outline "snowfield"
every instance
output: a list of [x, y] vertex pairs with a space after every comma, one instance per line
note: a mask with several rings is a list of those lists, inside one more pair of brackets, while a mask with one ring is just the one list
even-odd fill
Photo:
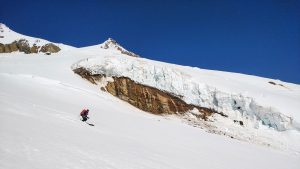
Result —
[[[299, 85], [283, 82], [276, 80], [240, 74], [208, 70], [176, 65], [127, 56], [113, 49], [102, 49], [97, 45], [83, 48], [71, 48], [52, 55], [14, 53], [0, 54], [0, 120], [0, 169], [7, 169], [57, 168], [88, 169], [103, 168], [110, 169], [197, 169], [201, 168], [222, 169], [284, 168], [295, 169], [300, 168], [300, 133], [299, 129], [300, 113], [297, 104], [300, 100], [300, 89]], [[156, 116], [140, 110], [100, 90], [100, 86], [94, 85], [75, 74], [72, 69], [82, 66], [96, 74], [101, 73], [112, 76], [126, 76], [137, 82], [151, 86], [182, 96], [184, 101], [197, 105], [210, 107], [228, 114], [228, 119], [217, 115], [213, 116], [208, 123], [214, 127], [214, 131], [221, 131], [235, 137], [235, 139], [206, 131], [211, 129], [202, 129], [189, 124], [177, 116]], [[90, 126], [80, 121], [79, 114], [83, 108], [90, 108], [90, 118], [88, 122], [96, 126]], [[246, 126], [241, 126], [232, 122], [232, 120], [243, 120]], [[282, 85], [271, 85], [269, 81]], [[186, 116], [192, 116], [192, 112], [187, 112]]]

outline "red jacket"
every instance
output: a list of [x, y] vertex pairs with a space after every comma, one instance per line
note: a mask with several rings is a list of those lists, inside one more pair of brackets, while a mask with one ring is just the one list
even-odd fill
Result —
[[87, 108], [87, 110], [86, 109], [82, 110], [83, 111], [79, 114], [82, 116], [87, 116], [89, 111]]

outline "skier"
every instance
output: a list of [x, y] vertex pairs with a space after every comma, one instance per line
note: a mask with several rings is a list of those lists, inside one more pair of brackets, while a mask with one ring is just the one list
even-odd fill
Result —
[[82, 118], [83, 123], [84, 122], [88, 120], [86, 119], [89, 119], [88, 115], [89, 109], [83, 109], [81, 113], [80, 114]]

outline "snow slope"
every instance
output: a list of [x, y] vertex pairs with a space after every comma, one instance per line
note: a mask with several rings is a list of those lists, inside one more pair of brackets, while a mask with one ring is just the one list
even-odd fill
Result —
[[[104, 168], [112, 169], [117, 168], [165, 168], [190, 168], [264, 168], [268, 167], [277, 168], [299, 168], [299, 154], [259, 146], [217, 135], [207, 133], [201, 129], [190, 126], [180, 122], [149, 114], [139, 110], [105, 93], [100, 92], [96, 87], [74, 75], [68, 66], [84, 56], [75, 56], [71, 53], [61, 56], [55, 55], [48, 57], [44, 55], [28, 56], [24, 54], [1, 54], [0, 59], [1, 84], [0, 99], [1, 110], [0, 117], [0, 168], [10, 169], [15, 168]], [[94, 128], [79, 121], [78, 112], [86, 106], [91, 110], [90, 122], [95, 124]]]
[[[168, 72], [186, 76], [190, 76], [191, 82], [205, 82], [205, 86], [213, 87], [225, 93], [241, 93], [247, 87], [247, 97], [254, 97], [258, 103], [263, 105], [272, 103], [272, 101], [281, 102], [275, 98], [280, 96], [284, 100], [291, 101], [292, 110], [296, 107], [293, 101], [299, 101], [299, 86], [282, 82], [288, 89], [277, 86], [270, 86], [267, 79], [244, 75], [205, 70], [152, 61], [145, 59], [137, 58], [131, 59], [127, 56], [113, 50], [94, 47], [85, 48], [73, 49], [54, 55], [33, 54], [29, 56], [21, 53], [0, 54], [0, 120], [0, 168], [7, 169], [28, 168], [76, 168], [139, 169], [160, 168], [169, 169], [228, 168], [232, 169], [237, 168], [249, 169], [256, 168], [299, 168], [300, 162], [299, 131], [293, 128], [281, 132], [262, 126], [258, 129], [249, 129], [253, 138], [257, 133], [258, 139], [264, 140], [263, 135], [272, 139], [280, 139], [276, 149], [205, 132], [205, 130], [184, 123], [177, 117], [166, 117], [153, 115], [137, 109], [126, 103], [100, 90], [98, 86], [92, 84], [73, 73], [71, 66], [79, 61], [90, 61], [88, 64], [105, 62], [107, 66], [124, 59], [123, 63], [139, 62], [132, 67], [136, 72], [149, 70], [140, 68], [140, 64], [158, 67]], [[90, 122], [96, 125], [92, 127], [80, 121], [78, 115], [83, 108], [90, 108]], [[298, 119], [298, 111], [281, 111], [289, 109], [283, 103], [276, 106], [277, 110], [284, 115]], [[222, 121], [215, 121], [220, 125], [238, 134], [245, 131], [239, 126], [233, 126]], [[116, 67], [103, 67], [113, 73]], [[128, 68], [126, 64], [119, 69]], [[263, 91], [264, 97], [259, 94]]]
[[[4, 24], [2, 23], [0, 23], [0, 43], [5, 44], [9, 44], [15, 41], [17, 41], [21, 39], [26, 39], [28, 42], [29, 46], [33, 46], [33, 44], [36, 44], [38, 46], [42, 46], [49, 43], [52, 43], [52, 42], [43, 39], [31, 37], [29, 36], [23, 35], [12, 30]], [[60, 43], [54, 43], [56, 45], [61, 49], [64, 50], [69, 50], [74, 48], [74, 47]]]
[[[176, 65], [155, 62], [145, 59], [140, 59], [115, 55], [104, 57], [90, 58], [73, 65], [73, 69], [81, 67], [85, 68], [95, 74], [104, 74], [108, 76], [127, 77], [141, 84], [154, 87], [182, 97], [185, 102], [191, 104], [214, 109], [224, 113], [232, 118], [241, 120], [243, 115], [246, 118], [252, 118], [257, 123], [256, 120], [262, 121], [262, 123], [278, 130], [283, 131], [291, 128], [300, 129], [298, 123], [300, 120], [300, 112], [297, 103], [300, 99], [300, 87], [296, 85], [285, 84], [289, 89], [281, 87], [272, 89], [260, 94], [276, 94], [281, 97], [279, 100], [285, 99], [285, 104], [277, 105], [278, 102], [277, 97], [259, 100], [260, 104], [254, 98], [258, 98], [257, 94], [258, 89], [268, 88], [273, 86], [269, 84], [267, 79], [263, 79], [251, 77], [244, 77], [244, 75], [236, 75], [237, 77], [231, 79], [231, 83], [236, 85], [227, 85], [222, 82], [229, 76], [224, 73], [220, 72], [213, 84], [221, 84], [225, 87], [231, 90], [226, 92], [221, 91], [218, 87], [207, 85], [205, 77], [199, 78], [193, 78], [207, 73], [200, 70], [180, 67]], [[251, 84], [254, 80], [257, 84], [251, 86], [247, 85], [242, 86], [236, 79], [240, 79], [239, 77], [244, 78], [243, 84]], [[240, 93], [237, 93], [236, 86], [238, 84]], [[276, 107], [282, 108], [280, 112]], [[250, 124], [256, 126], [260, 124]], [[264, 100], [269, 101], [265, 104]], [[213, 77], [212, 73], [209, 77]], [[252, 94], [252, 98], [248, 96]]]

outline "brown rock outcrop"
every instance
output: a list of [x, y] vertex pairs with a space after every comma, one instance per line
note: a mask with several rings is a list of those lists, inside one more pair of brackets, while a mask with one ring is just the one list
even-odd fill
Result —
[[101, 47], [101, 48], [106, 49], [108, 49], [112, 47], [113, 48], [119, 51], [123, 54], [134, 57], [140, 57], [140, 56], [132, 52], [128, 51], [125, 49], [113, 39], [111, 38], [108, 39], [108, 40], [104, 42], [104, 43]]
[[[28, 41], [24, 39], [20, 39], [19, 41], [16, 41], [12, 43], [16, 43], [17, 47], [20, 52], [25, 52], [23, 53], [29, 54], [30, 52], [30, 47]], [[8, 45], [10, 45], [9, 43]]]
[[5, 45], [6, 44], [1, 44], [0, 42], [0, 53], [8, 53], [16, 51], [18, 51], [17, 45], [14, 41], [13, 43]]
[[[220, 114], [224, 116], [223, 114], [211, 109], [190, 104], [185, 103], [182, 99], [167, 92], [148, 86], [137, 83], [130, 79], [126, 77], [112, 77], [114, 82], [108, 82], [104, 89], [111, 94], [121, 99], [142, 110], [156, 114], [178, 114], [186, 112], [195, 108], [201, 113], [198, 116], [198, 117], [206, 120], [208, 116], [214, 113]], [[78, 74], [82, 77], [90, 81], [91, 83], [96, 84], [102, 80], [106, 75], [92, 75], [90, 72], [83, 68], [79, 68], [72, 71]]]
[[5, 49], [5, 45], [1, 43], [0, 44], [0, 53], [4, 53]]
[[52, 53], [56, 53], [60, 51], [61, 49], [57, 46], [52, 43], [49, 43], [47, 44], [43, 46], [42, 46], [40, 51], [44, 53], [48, 53], [46, 52]]
[[30, 53], [38, 53], [40, 47], [38, 45], [37, 47], [35, 43], [30, 49]]
[[61, 49], [57, 46], [52, 43], [49, 43], [42, 46], [41, 47], [36, 45], [37, 44], [33, 44], [33, 46], [30, 46], [27, 40], [23, 39], [22, 39], [13, 42], [9, 44], [4, 44], [0, 43], [0, 53], [9, 53], [17, 51], [23, 52], [27, 54], [34, 53], [42, 52], [45, 53], [56, 53], [60, 51]]

